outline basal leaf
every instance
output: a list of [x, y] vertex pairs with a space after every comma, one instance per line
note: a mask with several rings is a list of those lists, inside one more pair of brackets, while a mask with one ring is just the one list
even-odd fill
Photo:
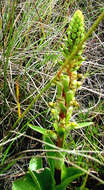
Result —
[[27, 173], [24, 177], [20, 177], [22, 178], [15, 180], [17, 181], [14, 181], [12, 186], [12, 190], [39, 190], [37, 187], [37, 186], [34, 182], [30, 175], [30, 174]]
[[41, 190], [55, 190], [55, 183], [53, 178], [51, 174], [51, 172], [49, 168], [45, 168], [45, 169], [41, 171], [38, 173], [39, 172], [34, 172], [35, 175], [40, 185]]
[[55, 190], [55, 183], [53, 178], [51, 174], [51, 172], [49, 168], [44, 168], [46, 169], [40, 169], [37, 173], [37, 171], [32, 172], [29, 168], [29, 173], [28, 173], [23, 177], [22, 177], [19, 179], [13, 182], [12, 190]]
[[[55, 168], [55, 162], [53, 158], [54, 157], [56, 157], [56, 153], [54, 152], [47, 152], [49, 151], [46, 152], [47, 160], [49, 165], [53, 176], [54, 176], [54, 168], [55, 170], [54, 166]], [[51, 145], [55, 145], [54, 144], [50, 138], [45, 135], [44, 137], [43, 135], [43, 140], [48, 143], [50, 144], [50, 145], [50, 146], [46, 144], [45, 147], [46, 150], [54, 150], [54, 149]], [[52, 157], [52, 158], [51, 159], [51, 157]]]
[[72, 167], [68, 168], [64, 166], [62, 170], [62, 183], [59, 185], [57, 185], [56, 190], [65, 190], [69, 183], [70, 183], [74, 180], [78, 178], [85, 173], [79, 169], [78, 169], [74, 167]]
[[35, 171], [42, 168], [43, 167], [42, 164], [42, 158], [34, 157], [30, 160], [29, 167], [29, 168], [31, 171]]

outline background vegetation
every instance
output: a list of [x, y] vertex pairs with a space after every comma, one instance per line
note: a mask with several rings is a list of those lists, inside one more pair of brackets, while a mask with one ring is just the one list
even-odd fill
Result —
[[[83, 13], [85, 17], [86, 32], [104, 8], [104, 3], [100, 0], [44, 0], [39, 0], [35, 1], [31, 0], [24, 1], [14, 0], [15, 1], [6, 0], [4, 1], [0, 1], [0, 157], [1, 161], [0, 168], [0, 189], [11, 189], [12, 182], [18, 177], [24, 175], [29, 163], [31, 156], [38, 154], [43, 156], [44, 160], [44, 165], [46, 165], [45, 159], [45, 155], [42, 149], [44, 143], [37, 142], [43, 138], [28, 127], [28, 123], [42, 127], [47, 129], [52, 127], [52, 121], [50, 115], [50, 111], [48, 103], [55, 100], [56, 90], [54, 86], [45, 91], [41, 96], [31, 107], [28, 112], [24, 116], [20, 122], [15, 125], [16, 121], [31, 103], [32, 101], [52, 78], [55, 74], [58, 68], [58, 61], [63, 58], [60, 48], [62, 44], [67, 27], [74, 12], [79, 8]], [[86, 128], [75, 131], [75, 130], [68, 134], [67, 141], [67, 145], [66, 149], [71, 150], [67, 161], [83, 168], [90, 174], [85, 176], [78, 181], [70, 184], [69, 189], [73, 189], [84, 184], [90, 189], [103, 189], [104, 187], [99, 181], [104, 179], [104, 96], [104, 37], [104, 19], [97, 29], [86, 43], [86, 47], [84, 53], [85, 60], [80, 70], [84, 74], [86, 78], [81, 88], [76, 94], [80, 107], [73, 113], [72, 120], [80, 122], [85, 121], [93, 121], [94, 125]], [[11, 144], [12, 141], [13, 143], [9, 151], [5, 152]], [[17, 132], [22, 132], [22, 133], [17, 136]], [[77, 149], [77, 154], [72, 151]], [[19, 90], [19, 97], [18, 94], [18, 88]]]

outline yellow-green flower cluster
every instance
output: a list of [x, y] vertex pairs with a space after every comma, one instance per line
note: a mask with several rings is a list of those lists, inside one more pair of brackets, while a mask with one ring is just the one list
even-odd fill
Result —
[[[84, 39], [85, 33], [84, 21], [84, 17], [81, 11], [79, 10], [77, 10], [73, 16], [68, 29], [67, 30], [67, 35], [65, 41], [65, 46], [63, 48], [64, 52], [64, 56], [65, 54], [66, 56], [70, 54], [71, 52], [72, 54], [72, 52], [80, 42], [80, 41]], [[81, 55], [83, 50], [83, 46], [81, 51], [80, 49], [80, 53], [79, 51], [78, 55]]]

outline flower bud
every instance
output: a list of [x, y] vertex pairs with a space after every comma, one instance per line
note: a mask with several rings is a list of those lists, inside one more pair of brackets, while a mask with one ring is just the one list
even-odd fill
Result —
[[51, 109], [51, 114], [52, 114], [54, 119], [57, 120], [59, 120], [59, 113], [57, 109]]
[[71, 87], [76, 88], [77, 86], [77, 80], [72, 80], [71, 83]]
[[78, 79], [82, 79], [83, 75], [81, 74], [77, 74]]
[[79, 126], [78, 125], [76, 122], [71, 122], [70, 124], [70, 128], [73, 129]]
[[52, 107], [54, 107], [56, 104], [52, 102], [49, 102], [49, 106]]
[[73, 71], [72, 74], [72, 80], [76, 80], [77, 78], [77, 71]]
[[77, 81], [77, 88], [81, 87], [82, 83], [81, 81]]

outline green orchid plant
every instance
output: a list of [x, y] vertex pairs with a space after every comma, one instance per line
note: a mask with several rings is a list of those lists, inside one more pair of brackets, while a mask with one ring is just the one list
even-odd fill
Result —
[[[57, 88], [56, 102], [50, 102], [49, 105], [50, 107], [54, 130], [49, 130], [35, 126], [29, 124], [29, 127], [43, 135], [44, 146], [46, 153], [47, 162], [49, 167], [43, 168], [42, 160], [41, 156], [39, 157], [33, 157], [30, 161], [29, 167], [28, 171], [25, 176], [13, 182], [13, 190], [66, 190], [68, 184], [85, 173], [81, 170], [72, 166], [69, 167], [65, 165], [66, 154], [60, 150], [64, 149], [66, 141], [67, 135], [72, 129], [77, 129], [88, 126], [92, 124], [92, 122], [79, 123], [71, 121], [73, 110], [78, 109], [78, 103], [75, 98], [76, 92], [81, 86], [83, 82], [84, 76], [78, 72], [78, 71], [81, 66], [83, 62], [82, 54], [84, 49], [84, 45], [83, 44], [78, 52], [76, 49], [81, 40], [82, 42], [85, 37], [85, 32], [84, 17], [81, 11], [77, 10], [73, 16], [71, 20], [70, 24], [66, 32], [65, 41], [62, 45], [61, 50], [64, 57], [64, 61], [60, 61], [61, 67], [60, 71], [57, 73], [57, 77], [55, 77], [54, 84]], [[67, 59], [75, 50], [77, 52], [76, 53], [73, 59]]]

